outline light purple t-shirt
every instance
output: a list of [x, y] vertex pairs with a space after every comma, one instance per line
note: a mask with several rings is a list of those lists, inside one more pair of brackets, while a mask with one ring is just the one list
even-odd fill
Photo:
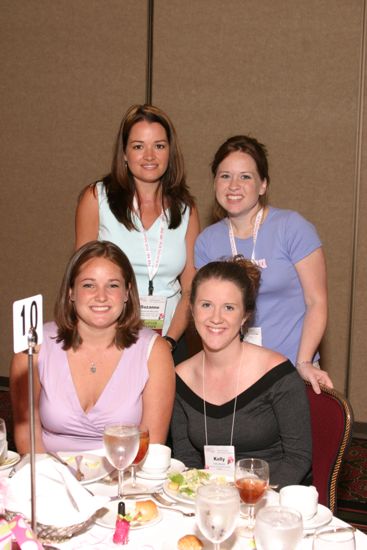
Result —
[[[321, 242], [314, 226], [296, 212], [270, 207], [268, 214], [258, 233], [255, 252], [255, 258], [261, 269], [261, 279], [255, 314], [252, 325], [262, 329], [262, 345], [281, 353], [295, 363], [297, 355], [306, 308], [302, 287], [294, 265], [321, 246]], [[206, 228], [198, 237], [195, 246], [195, 266], [199, 268], [212, 261], [232, 257], [227, 221], [225, 219]], [[235, 238], [237, 253], [251, 259], [253, 247], [253, 237], [246, 239]]]
[[50, 451], [82, 451], [101, 448], [103, 444], [103, 431], [106, 424], [116, 423], [139, 424], [142, 416], [142, 393], [149, 376], [147, 361], [157, 333], [143, 327], [136, 343], [125, 349], [116, 368], [94, 407], [87, 414], [82, 409], [74, 386], [68, 363], [67, 354], [62, 348], [62, 343], [57, 344], [55, 338], [57, 330], [55, 323], [46, 323], [44, 327], [44, 339], [39, 353], [38, 366], [41, 388], [39, 407], [44, 447]]

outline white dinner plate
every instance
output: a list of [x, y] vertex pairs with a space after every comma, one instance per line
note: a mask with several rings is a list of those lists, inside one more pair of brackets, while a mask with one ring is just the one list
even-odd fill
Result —
[[8, 451], [8, 455], [6, 460], [0, 465], [0, 470], [5, 470], [14, 466], [19, 462], [21, 458], [19, 454], [13, 451]]
[[[106, 528], [115, 529], [118, 507], [118, 501], [114, 501], [105, 505], [106, 512], [97, 519], [96, 520], [96, 524]], [[150, 527], [156, 524], [162, 520], [162, 514], [158, 508], [158, 515], [150, 521], [142, 522], [131, 522], [130, 529], [140, 529]], [[134, 503], [126, 501], [125, 504], [127, 513], [134, 508]]]
[[167, 478], [167, 475], [173, 472], [181, 472], [185, 470], [185, 466], [184, 463], [176, 459], [172, 458], [171, 463], [169, 468], [166, 472], [153, 474], [145, 471], [141, 469], [137, 471], [136, 475], [140, 478], [150, 480], [163, 480]]
[[83, 460], [81, 462], [80, 469], [85, 476], [81, 482], [82, 485], [98, 481], [113, 471], [114, 468], [105, 457], [99, 456], [94, 454], [78, 452], [73, 453], [59, 452], [59, 456], [68, 464], [72, 467], [76, 468], [75, 456], [79, 455], [83, 456]]
[[331, 521], [333, 516], [331, 510], [324, 505], [318, 504], [317, 513], [312, 518], [308, 520], [304, 520], [303, 525], [304, 530], [308, 531], [312, 530], [316, 530], [318, 528], [327, 524]]

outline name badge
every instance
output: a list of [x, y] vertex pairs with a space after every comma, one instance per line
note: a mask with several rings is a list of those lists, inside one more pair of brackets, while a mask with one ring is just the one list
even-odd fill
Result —
[[163, 325], [164, 321], [166, 305], [166, 298], [158, 296], [140, 296], [141, 319], [143, 320], [143, 325], [156, 331], [160, 334], [162, 334]]
[[216, 471], [220, 471], [228, 474], [232, 476], [234, 475], [235, 461], [235, 450], [234, 446], [230, 445], [217, 446], [213, 445], [204, 445], [205, 469]]
[[262, 346], [262, 332], [261, 327], [250, 327], [247, 332], [244, 338], [244, 341], [249, 342], [247, 343], [255, 344], [259, 346]]

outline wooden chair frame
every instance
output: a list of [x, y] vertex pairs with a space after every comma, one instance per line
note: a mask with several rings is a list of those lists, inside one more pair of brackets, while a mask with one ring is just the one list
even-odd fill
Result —
[[[327, 494], [326, 496], [327, 502], [320, 503], [327, 505], [334, 514], [336, 510], [337, 498], [337, 484], [341, 469], [342, 463], [345, 457], [352, 438], [353, 414], [352, 408], [348, 400], [340, 393], [336, 390], [321, 386], [322, 396], [314, 395], [310, 382], [305, 382], [310, 404], [313, 447], [314, 445], [314, 425], [319, 422], [323, 422], [323, 418], [316, 417], [316, 412], [312, 406], [312, 402], [317, 403], [317, 398], [321, 397], [326, 397], [336, 402], [342, 414], [344, 428], [341, 432], [339, 438], [339, 446], [329, 467], [329, 474], [327, 482]], [[323, 494], [325, 487], [321, 487], [321, 492], [317, 486], [318, 479], [316, 474], [315, 485], [321, 494]], [[313, 449], [313, 470], [314, 472], [318, 469], [314, 467], [314, 447]], [[327, 441], [325, 441], [325, 446], [327, 445]]]

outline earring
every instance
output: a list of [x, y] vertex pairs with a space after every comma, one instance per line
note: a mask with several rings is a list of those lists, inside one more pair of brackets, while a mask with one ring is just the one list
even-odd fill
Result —
[[245, 332], [244, 334], [243, 326], [241, 326], [240, 329], [239, 333], [240, 341], [243, 342], [245, 337]]

